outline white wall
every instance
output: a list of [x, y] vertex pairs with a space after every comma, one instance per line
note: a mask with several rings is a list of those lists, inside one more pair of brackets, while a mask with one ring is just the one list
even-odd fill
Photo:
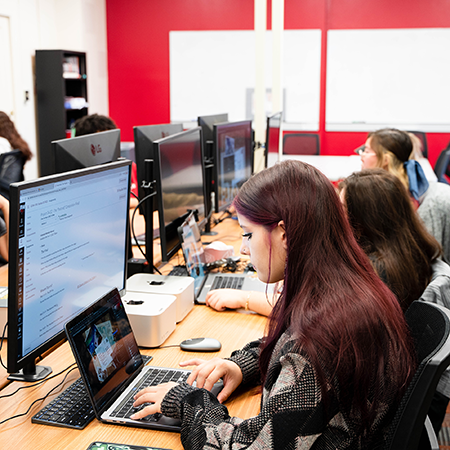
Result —
[[[19, 132], [28, 143], [35, 157], [25, 165], [25, 179], [32, 179], [38, 177], [37, 160], [37, 141], [34, 78], [34, 58], [35, 50], [48, 49], [58, 49], [87, 52], [87, 61], [89, 113], [109, 114], [108, 94], [107, 47], [106, 22], [106, 0], [0, 0], [0, 15], [9, 18], [10, 23], [13, 85], [13, 119]], [[4, 110], [4, 106], [0, 97], [0, 110]], [[29, 92], [29, 101], [25, 100], [26, 92]]]

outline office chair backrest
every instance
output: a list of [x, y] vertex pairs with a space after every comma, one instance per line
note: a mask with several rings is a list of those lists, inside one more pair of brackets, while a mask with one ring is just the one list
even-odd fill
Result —
[[428, 158], [428, 148], [426, 134], [425, 132], [417, 131], [409, 131], [407, 132], [412, 133], [419, 138], [422, 144], [422, 154], [424, 158]]
[[11, 183], [15, 182], [19, 182], [24, 180], [23, 168], [25, 163], [25, 158], [20, 150], [14, 150], [9, 152], [6, 152], [0, 155], [0, 194], [4, 196], [9, 199], [9, 187]]
[[450, 175], [446, 172], [450, 172], [449, 168], [450, 160], [450, 148], [447, 147], [445, 150], [442, 150], [435, 165], [434, 170], [435, 173], [439, 182], [449, 184], [448, 180], [446, 179], [445, 175]]
[[320, 151], [319, 137], [317, 134], [307, 133], [289, 133], [284, 135], [283, 140], [283, 154], [313, 155], [319, 155]]
[[443, 372], [450, 363], [450, 310], [436, 304], [418, 300], [413, 302], [405, 314], [406, 319], [412, 334], [417, 354], [418, 368], [405, 394], [397, 411], [383, 448], [387, 450], [415, 450], [422, 447], [421, 439], [427, 439], [426, 433], [422, 434], [428, 411], [439, 380]]

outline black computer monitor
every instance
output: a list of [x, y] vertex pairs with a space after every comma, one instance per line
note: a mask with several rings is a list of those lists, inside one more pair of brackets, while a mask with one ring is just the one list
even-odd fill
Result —
[[214, 137], [214, 132], [213, 128], [214, 124], [228, 122], [228, 113], [223, 114], [219, 114], [199, 116], [198, 119], [198, 124], [202, 129], [202, 137], [205, 151], [206, 153], [207, 147], [206, 143], [212, 144]]
[[229, 207], [242, 184], [249, 179], [253, 171], [253, 138], [252, 121], [231, 122], [214, 125], [214, 164], [215, 174], [214, 178], [215, 208], [216, 212], [224, 211]]
[[266, 134], [265, 157], [265, 169], [268, 165], [268, 156], [269, 152], [279, 153], [280, 137], [280, 130], [282, 119], [282, 112], [278, 112], [267, 117]]
[[[138, 126], [134, 127], [134, 133], [135, 153], [137, 169], [138, 189], [139, 199], [142, 200], [145, 196], [145, 190], [142, 183], [152, 181], [155, 179], [155, 164], [154, 167], [154, 172], [152, 175], [152, 180], [147, 180], [145, 173], [145, 160], [148, 159], [155, 160], [153, 144], [156, 140], [181, 132], [183, 128], [182, 124], [162, 124], [156, 125]], [[145, 212], [145, 206], [152, 203], [148, 202], [144, 202], [141, 206], [140, 210], [143, 215]], [[153, 203], [153, 210], [157, 209], [156, 199]]]
[[115, 161], [120, 157], [120, 129], [115, 129], [66, 139], [59, 140], [51, 142], [52, 148], [52, 153], [55, 163], [55, 173], [61, 173]]
[[131, 161], [125, 160], [12, 184], [10, 188], [10, 207], [8, 305], [8, 371], [12, 380], [34, 381], [45, 377], [52, 369], [36, 364], [36, 359], [64, 338], [64, 324], [115, 286], [121, 291], [125, 290], [129, 223], [128, 211], [130, 194]]
[[167, 261], [180, 249], [180, 242], [178, 234], [178, 229], [190, 211], [197, 211], [200, 229], [204, 227], [206, 222], [205, 211], [205, 198], [203, 152], [201, 137], [202, 133], [200, 126], [159, 140], [154, 143], [157, 170], [156, 187], [158, 202], [159, 222], [161, 246], [161, 255], [162, 261]]

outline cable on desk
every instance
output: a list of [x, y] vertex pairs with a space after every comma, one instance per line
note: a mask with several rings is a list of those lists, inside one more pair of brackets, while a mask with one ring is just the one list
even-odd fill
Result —
[[[0, 352], [1, 350], [2, 349], [5, 336], [6, 330], [8, 323], [9, 322], [6, 322], [4, 327], [0, 343]], [[0, 362], [3, 367], [6, 371], [7, 369], [7, 368], [3, 362], [1, 355], [1, 352], [0, 355]]]
[[[35, 404], [40, 401], [42, 401], [46, 399], [51, 393], [65, 383], [67, 377], [70, 373], [72, 371], [76, 369], [76, 367], [73, 367], [65, 376], [61, 383], [60, 383], [50, 390], [44, 397], [37, 399], [31, 403], [29, 407], [26, 412], [12, 416], [2, 421], [0, 421], [0, 425], [10, 420], [27, 415]], [[67, 370], [68, 368], [64, 369]], [[61, 373], [65, 371], [60, 372]]]
[[226, 219], [228, 218], [232, 218], [232, 214], [228, 209], [224, 211], [223, 211], [222, 215], [217, 219], [213, 219], [215, 225], [219, 224], [220, 223]]
[[[73, 363], [58, 373], [48, 377], [33, 384], [28, 384], [20, 387], [15, 390], [17, 391], [12, 392], [12, 393], [0, 396], [0, 399], [10, 397], [14, 395], [18, 392], [23, 389], [35, 387], [46, 382], [47, 381], [60, 375], [71, 368], [73, 366], [77, 363]], [[75, 368], [71, 369], [72, 370]]]
[[[145, 196], [142, 200], [139, 200], [137, 196], [136, 197], [139, 201], [133, 211], [131, 223], [131, 229], [133, 238], [139, 250], [146, 260], [149, 265], [158, 273], [161, 275], [161, 272], [157, 269], [153, 263], [153, 260], [152, 262], [148, 261], [146, 254], [143, 251], [136, 237], [134, 227], [134, 219], [136, 212], [142, 203], [146, 201], [150, 198], [152, 198], [152, 194]], [[135, 195], [134, 192], [133, 195]]]

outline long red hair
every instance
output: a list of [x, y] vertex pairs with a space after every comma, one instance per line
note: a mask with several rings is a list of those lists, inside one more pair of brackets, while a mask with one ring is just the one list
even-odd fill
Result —
[[367, 257], [355, 240], [345, 213], [334, 187], [318, 170], [302, 162], [290, 160], [278, 164], [255, 175], [242, 186], [234, 202], [237, 212], [252, 222], [271, 230], [280, 220], [284, 221], [287, 240], [287, 257], [283, 291], [272, 312], [260, 356], [260, 364], [263, 380], [266, 376], [272, 352], [281, 335], [288, 329], [293, 333], [299, 349], [311, 363], [317, 374], [325, 405], [330, 404], [331, 395], [338, 400], [344, 412], [357, 420], [363, 432], [368, 431], [383, 401], [390, 399], [398, 402], [415, 369], [414, 351], [403, 313], [396, 298], [375, 273]]

